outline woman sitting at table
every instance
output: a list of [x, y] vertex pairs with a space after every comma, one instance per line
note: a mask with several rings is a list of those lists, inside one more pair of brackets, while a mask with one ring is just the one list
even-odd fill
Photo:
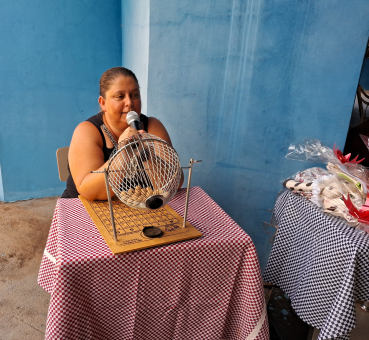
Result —
[[[105, 71], [100, 80], [100, 95], [98, 101], [101, 108], [101, 112], [91, 117], [77, 126], [73, 134], [69, 150], [68, 160], [71, 174], [67, 181], [67, 187], [61, 198], [77, 198], [79, 193], [90, 200], [106, 200], [107, 196], [104, 173], [91, 173], [91, 171], [102, 170], [107, 167], [109, 157], [114, 148], [113, 141], [119, 143], [124, 139], [137, 134], [147, 132], [163, 139], [171, 145], [171, 141], [168, 133], [164, 126], [158, 119], [141, 114], [141, 100], [138, 80], [133, 72], [123, 67], [115, 67]], [[126, 116], [129, 111], [136, 111], [140, 117], [142, 131], [138, 131], [127, 124]], [[180, 184], [179, 189], [183, 182], [183, 172]], [[102, 124], [106, 127], [107, 131], [101, 128]], [[111, 196], [115, 195], [111, 189]]]

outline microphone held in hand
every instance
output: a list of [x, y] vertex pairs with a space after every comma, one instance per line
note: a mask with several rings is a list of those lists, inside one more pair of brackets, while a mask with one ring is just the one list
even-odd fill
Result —
[[126, 118], [127, 124], [131, 126], [133, 128], [137, 130], [141, 130], [141, 126], [140, 119], [139, 115], [134, 111], [130, 111], [129, 113], [128, 111]]

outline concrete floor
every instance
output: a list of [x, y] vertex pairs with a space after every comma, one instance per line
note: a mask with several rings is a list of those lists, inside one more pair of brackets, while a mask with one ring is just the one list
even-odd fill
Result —
[[0, 202], [0, 233], [1, 237], [0, 252], [0, 340], [16, 340], [25, 339], [40, 340], [44, 338], [49, 298], [49, 294], [37, 285], [38, 272], [43, 252], [46, 242], [57, 198], [55, 197], [8, 203]]
[[[38, 272], [43, 252], [51, 223], [54, 210], [58, 197], [53, 197], [8, 203], [0, 202], [0, 233], [1, 237], [0, 252], [0, 340], [16, 340], [25, 339], [40, 340], [44, 339], [49, 300], [50, 295], [37, 285]], [[358, 311], [358, 331], [355, 335], [355, 339], [365, 339], [365, 335], [369, 334], [369, 313]], [[271, 297], [272, 291], [271, 287], [264, 287], [267, 303]], [[286, 329], [290, 328], [289, 336], [278, 339], [288, 340], [294, 327], [280, 325]], [[317, 331], [312, 338], [316, 339]]]

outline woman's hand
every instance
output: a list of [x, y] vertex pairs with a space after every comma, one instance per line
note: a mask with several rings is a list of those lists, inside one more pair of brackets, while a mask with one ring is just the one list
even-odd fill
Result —
[[120, 136], [118, 142], [118, 144], [123, 141], [123, 140], [135, 135], [139, 134], [140, 133], [145, 133], [145, 131], [143, 130], [137, 130], [129, 126], [126, 130], [124, 130], [122, 134]]

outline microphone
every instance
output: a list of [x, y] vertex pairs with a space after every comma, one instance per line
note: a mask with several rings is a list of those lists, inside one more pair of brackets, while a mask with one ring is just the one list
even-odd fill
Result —
[[134, 111], [130, 111], [129, 113], [128, 111], [126, 118], [127, 124], [131, 126], [133, 128], [137, 130], [141, 130], [140, 118], [138, 114]]

